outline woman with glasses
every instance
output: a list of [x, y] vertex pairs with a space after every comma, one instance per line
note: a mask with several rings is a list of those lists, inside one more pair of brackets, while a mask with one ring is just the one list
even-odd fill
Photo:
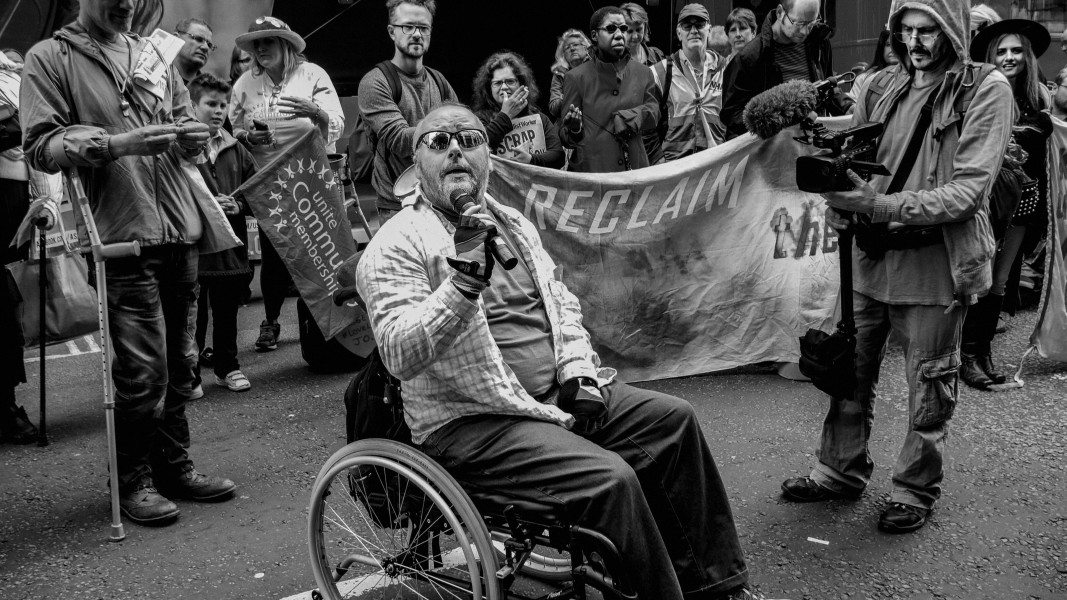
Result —
[[[976, 34], [970, 46], [971, 60], [992, 64], [1007, 78], [1015, 94], [1013, 140], [1026, 154], [1021, 168], [1034, 183], [1023, 186], [1023, 193], [1015, 209], [999, 217], [1004, 220], [1010, 219], [999, 245], [993, 268], [993, 283], [989, 293], [968, 310], [962, 332], [960, 377], [971, 387], [982, 389], [1005, 382], [1007, 377], [997, 371], [991, 357], [991, 346], [1011, 276], [1022, 257], [1043, 235], [1047, 228], [1047, 204], [1048, 182], [1046, 169], [1047, 141], [1052, 132], [1050, 94], [1040, 80], [1038, 59], [1049, 47], [1051, 40], [1049, 32], [1039, 23], [1023, 19], [1010, 19], [988, 25]], [[992, 216], [995, 230], [998, 215]], [[1010, 308], [1014, 308], [1014, 302], [1007, 302]]]
[[651, 70], [633, 60], [626, 45], [627, 26], [625, 13], [617, 7], [605, 7], [595, 11], [590, 20], [590, 30], [595, 44], [590, 61], [573, 68], [564, 79], [564, 115], [558, 131], [564, 147], [574, 150], [568, 169], [577, 172], [619, 172], [649, 166], [650, 162], [642, 137], [644, 133], [655, 134], [660, 112]]
[[[328, 153], [335, 153], [335, 144], [344, 127], [343, 111], [329, 75], [319, 66], [308, 62], [302, 53], [306, 42], [285, 23], [273, 17], [260, 17], [250, 25], [248, 32], [236, 37], [236, 46], [252, 55], [252, 67], [239, 78], [234, 86], [230, 108], [230, 117], [235, 137], [249, 148], [258, 165], [263, 166], [285, 152], [286, 148], [310, 130], [319, 131]], [[278, 317], [292, 281], [276, 250], [260, 231], [262, 254], [261, 288], [264, 299], [265, 318], [260, 327], [260, 335], [255, 344], [257, 351], [276, 350], [280, 331]]]
[[479, 68], [473, 82], [473, 111], [485, 125], [490, 148], [497, 155], [524, 163], [553, 168], [561, 168], [564, 163], [564, 151], [556, 130], [548, 116], [541, 112], [536, 105], [539, 91], [531, 70], [520, 55], [505, 51], [491, 55]]
[[555, 54], [555, 61], [552, 66], [552, 74], [549, 103], [549, 113], [553, 119], [559, 119], [563, 98], [563, 78], [565, 73], [571, 69], [589, 60], [592, 45], [588, 37], [578, 29], [568, 29], [559, 39]]

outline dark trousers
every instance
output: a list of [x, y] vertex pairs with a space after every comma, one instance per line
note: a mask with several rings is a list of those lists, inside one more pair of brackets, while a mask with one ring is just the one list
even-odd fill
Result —
[[143, 248], [140, 256], [108, 260], [106, 267], [111, 341], [114, 349], [113, 376], [116, 389], [116, 428], [120, 490], [130, 492], [143, 478], [153, 477], [157, 480], [173, 477], [193, 466], [187, 452], [191, 440], [184, 408], [193, 387], [197, 353], [194, 337], [196, 311], [198, 251], [195, 246], [170, 244]]
[[[248, 287], [250, 275], [200, 276], [200, 293], [201, 301], [206, 296], [209, 300], [212, 323], [212, 346], [214, 354], [212, 361], [214, 373], [219, 377], [224, 377], [229, 373], [240, 368], [237, 358], [237, 316], [244, 292]], [[201, 312], [208, 312], [203, 301], [198, 309], [197, 327], [198, 344], [203, 344], [200, 331]], [[203, 335], [206, 339], [206, 330]]]
[[641, 598], [667, 600], [698, 597], [727, 591], [747, 582], [747, 570], [724, 487], [691, 405], [683, 399], [614, 382], [602, 389], [610, 411], [602, 428], [584, 437], [553, 424], [517, 417], [483, 415], [461, 418], [433, 432], [421, 447], [465, 485], [500, 491], [514, 498], [560, 506], [571, 520], [604, 534], [617, 545], [631, 580]]
[[259, 234], [262, 253], [261, 276], [261, 290], [264, 302], [265, 319], [269, 322], [273, 323], [277, 322], [288, 291], [293, 284], [291, 277], [278, 253], [264, 233], [260, 230]]
[[[0, 280], [0, 387], [4, 388], [3, 398], [13, 404], [15, 395], [8, 392], [26, 380], [23, 357], [23, 340], [16, 313], [17, 297], [8, 285], [8, 276], [5, 269]], [[26, 257], [25, 247], [21, 253], [10, 247], [20, 223], [28, 211], [30, 201], [27, 181], [0, 179], [0, 257], [5, 265]]]

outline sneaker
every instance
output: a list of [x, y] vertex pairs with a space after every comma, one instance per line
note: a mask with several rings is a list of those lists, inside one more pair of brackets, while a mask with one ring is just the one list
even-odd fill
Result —
[[197, 383], [192, 389], [190, 393], [189, 400], [197, 400], [203, 398], [205, 394], [201, 383]]
[[889, 505], [880, 517], [878, 525], [879, 529], [888, 533], [908, 533], [919, 529], [924, 526], [931, 510], [895, 502]]
[[222, 499], [233, 494], [237, 486], [231, 480], [223, 478], [205, 475], [193, 469], [189, 469], [179, 476], [168, 480], [160, 480], [161, 488], [172, 497], [197, 501], [208, 501]]
[[766, 596], [760, 592], [752, 589], [745, 585], [744, 585], [719, 597], [720, 600], [768, 600]]
[[216, 383], [221, 386], [225, 387], [234, 392], [241, 392], [249, 390], [251, 386], [250, 382], [246, 376], [239, 370], [233, 370], [224, 377], [220, 377], [216, 375]]
[[11, 405], [0, 410], [0, 443], [27, 444], [34, 442], [37, 438], [38, 430], [29, 420], [25, 409], [16, 405], [12, 401]]
[[120, 496], [120, 511], [130, 520], [139, 524], [160, 524], [175, 519], [180, 512], [176, 504], [160, 494], [153, 486], [151, 480], [145, 479], [134, 491]]
[[278, 339], [280, 332], [280, 324], [276, 323], [268, 323], [265, 319], [260, 326], [260, 334], [255, 343], [256, 351], [261, 352], [271, 351], [276, 349], [278, 345]]
[[199, 357], [199, 364], [202, 366], [212, 366], [212, 362], [214, 354], [212, 347], [206, 347], [200, 352]]
[[818, 483], [808, 476], [791, 478], [782, 483], [781, 487], [783, 495], [786, 499], [795, 502], [811, 502], [838, 499], [857, 499], [863, 492], [852, 493], [837, 492]]

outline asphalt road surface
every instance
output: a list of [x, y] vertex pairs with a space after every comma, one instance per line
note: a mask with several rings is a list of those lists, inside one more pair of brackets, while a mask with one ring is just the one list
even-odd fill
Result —
[[[890, 472], [905, 426], [906, 391], [900, 350], [892, 347], [887, 356], [871, 449], [877, 467], [871, 484], [860, 500], [801, 505], [783, 502], [778, 487], [784, 478], [809, 471], [825, 407], [824, 397], [808, 384], [786, 381], [764, 366], [721, 374], [642, 384], [687, 399], [694, 404], [727, 486], [754, 583], [772, 599], [1067, 599], [1067, 365], [1041, 359], [1029, 360], [1024, 389], [999, 394], [965, 389], [951, 425], [944, 494], [927, 526], [915, 534], [892, 536], [878, 532], [875, 524], [890, 492]], [[207, 397], [191, 404], [192, 456], [200, 470], [233, 478], [239, 485], [237, 497], [223, 504], [180, 503], [181, 519], [166, 528], [145, 528], [127, 522], [125, 542], [108, 542], [110, 520], [99, 352], [87, 341], [50, 348], [47, 379], [50, 446], [0, 446], [0, 599], [281, 599], [314, 588], [306, 550], [306, 518], [310, 487], [322, 462], [344, 443], [342, 393], [351, 375], [312, 375], [301, 360], [293, 299], [286, 302], [279, 350], [261, 355], [251, 351], [263, 309], [257, 299], [240, 313], [240, 362], [254, 387], [237, 395], [206, 381]], [[1036, 317], [1033, 311], [1021, 313], [995, 342], [998, 360], [1017, 365]], [[30, 353], [30, 382], [18, 389], [19, 400], [37, 420], [37, 363]]]

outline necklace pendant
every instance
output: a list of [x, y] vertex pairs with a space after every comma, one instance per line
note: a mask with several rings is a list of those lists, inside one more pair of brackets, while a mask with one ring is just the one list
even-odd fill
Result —
[[124, 116], [129, 116], [130, 107], [130, 103], [125, 99], [121, 97], [119, 106]]

